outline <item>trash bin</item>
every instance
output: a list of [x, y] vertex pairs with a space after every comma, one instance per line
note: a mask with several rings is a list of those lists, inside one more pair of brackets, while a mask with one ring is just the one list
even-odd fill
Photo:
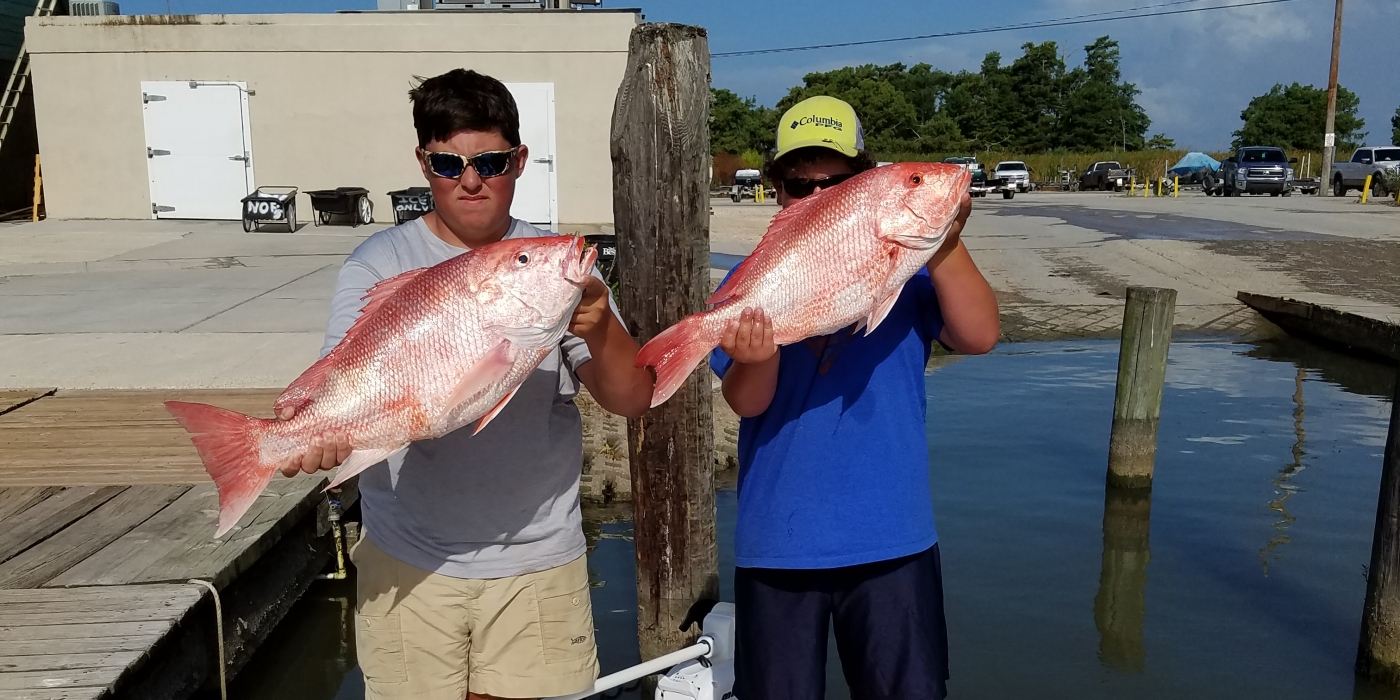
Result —
[[245, 232], [250, 232], [257, 229], [259, 222], [272, 221], [283, 221], [293, 233], [296, 229], [296, 205], [297, 187], [287, 187], [265, 186], [258, 188], [252, 193], [242, 199], [242, 224]]
[[585, 242], [597, 247], [597, 267], [606, 282], [611, 286], [617, 279], [615, 263], [617, 248], [617, 240], [615, 234], [594, 234], [584, 236]]
[[433, 210], [435, 205], [430, 189], [426, 187], [412, 187], [401, 190], [388, 192], [394, 212], [395, 224], [399, 225], [420, 217]]
[[372, 204], [368, 196], [368, 190], [360, 187], [340, 187], [333, 189], [308, 191], [315, 214], [313, 221], [316, 225], [329, 225], [335, 216], [350, 217], [352, 226], [373, 223]]

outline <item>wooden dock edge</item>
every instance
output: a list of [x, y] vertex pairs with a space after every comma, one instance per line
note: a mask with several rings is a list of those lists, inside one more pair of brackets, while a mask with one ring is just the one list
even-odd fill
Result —
[[1241, 291], [1236, 294], [1239, 300], [1257, 311], [1267, 319], [1291, 334], [1310, 338], [1366, 355], [1393, 361], [1400, 361], [1400, 325], [1333, 307], [1280, 295], [1270, 295]]

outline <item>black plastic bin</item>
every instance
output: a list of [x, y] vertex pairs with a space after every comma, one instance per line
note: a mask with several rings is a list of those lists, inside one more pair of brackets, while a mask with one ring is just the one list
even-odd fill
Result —
[[330, 224], [334, 217], [349, 217], [352, 226], [373, 223], [372, 203], [367, 189], [358, 187], [339, 187], [332, 190], [313, 190], [306, 193], [310, 198], [315, 216], [313, 220], [316, 225]]
[[597, 266], [600, 273], [610, 286], [618, 279], [615, 265], [617, 246], [616, 236], [612, 234], [594, 234], [584, 236], [585, 242], [597, 247]]
[[395, 225], [399, 225], [420, 217], [433, 210], [435, 205], [430, 189], [426, 187], [412, 187], [401, 190], [388, 192], [394, 212]]
[[260, 222], [279, 221], [284, 222], [293, 233], [296, 229], [296, 198], [298, 190], [294, 187], [263, 186], [258, 188], [251, 194], [242, 199], [242, 225], [245, 232], [250, 232], [257, 229]]

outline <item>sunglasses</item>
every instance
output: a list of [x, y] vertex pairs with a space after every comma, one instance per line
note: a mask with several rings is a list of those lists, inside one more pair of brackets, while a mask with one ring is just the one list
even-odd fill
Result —
[[818, 186], [825, 189], [835, 186], [853, 177], [855, 173], [848, 173], [829, 176], [821, 179], [793, 178], [786, 178], [782, 179], [783, 190], [788, 196], [800, 199], [811, 195]]
[[449, 152], [440, 152], [422, 151], [422, 156], [429, 172], [436, 176], [454, 180], [460, 178], [469, 166], [483, 179], [496, 177], [507, 173], [510, 169], [518, 146], [507, 150], [485, 152], [469, 157]]

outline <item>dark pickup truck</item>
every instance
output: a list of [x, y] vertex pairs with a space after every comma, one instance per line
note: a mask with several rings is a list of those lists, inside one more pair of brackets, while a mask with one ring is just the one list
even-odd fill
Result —
[[1079, 190], [1107, 190], [1120, 191], [1129, 184], [1134, 175], [1134, 169], [1124, 168], [1116, 161], [1100, 161], [1092, 164], [1080, 177], [1078, 185]]
[[1225, 197], [1267, 193], [1273, 196], [1290, 196], [1293, 184], [1294, 172], [1292, 165], [1298, 163], [1296, 158], [1288, 158], [1283, 149], [1274, 147], [1243, 147], [1222, 163], [1217, 175], [1220, 179], [1220, 195]]

